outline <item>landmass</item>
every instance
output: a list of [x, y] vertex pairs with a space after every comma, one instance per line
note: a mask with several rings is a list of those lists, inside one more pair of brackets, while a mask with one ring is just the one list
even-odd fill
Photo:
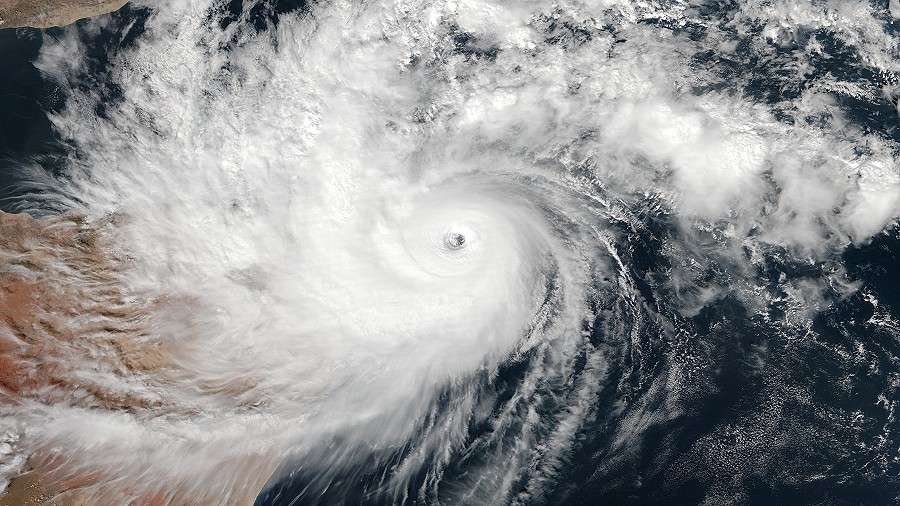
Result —
[[91, 17], [117, 10], [126, 4], [128, 0], [0, 0], [0, 29], [23, 27], [46, 28], [57, 26], [63, 26], [84, 18]]
[[[113, 390], [98, 382], [86, 382], [71, 373], [72, 363], [91, 359], [112, 375], [151, 371], [162, 366], [164, 350], [156, 344], [143, 342], [137, 338], [144, 308], [126, 300], [114, 277], [121, 260], [105, 253], [99, 233], [72, 214], [37, 220], [26, 214], [0, 213], [0, 403], [14, 405], [28, 399], [50, 404], [79, 396], [87, 407], [126, 410], [154, 407], [155, 400]], [[86, 505], [91, 503], [79, 500], [79, 488], [92, 484], [98, 477], [90, 474], [70, 476], [48, 456], [39, 453], [28, 457], [0, 499], [0, 505], [53, 504]], [[10, 453], [16, 453], [13, 442]]]
[[[132, 259], [111, 246], [102, 229], [115, 225], [115, 216], [104, 222], [89, 224], [73, 213], [43, 218], [0, 212], [0, 406], [47, 405], [75, 405], [88, 409], [150, 416], [189, 410], [163, 395], [159, 397], [141, 386], [174, 368], [173, 351], [167, 343], [149, 338], [145, 331], [151, 311], [190, 304], [188, 300], [166, 297], [143, 299], [129, 292], [120, 274]], [[20, 427], [17, 435], [6, 428], [0, 431], [0, 506], [46, 505], [91, 506], [98, 504], [130, 504], [136, 506], [186, 505], [211, 506], [222, 503], [221, 499], [197, 495], [189, 486], [133, 481], [131, 477], [111, 475], [109, 470], [87, 462], [73, 463], [55, 444], [21, 440], [29, 435]], [[247, 478], [236, 483], [238, 490], [223, 492], [229, 504], [251, 504], [278, 462], [265, 455], [247, 455], [244, 462], [222, 468], [247, 470]]]

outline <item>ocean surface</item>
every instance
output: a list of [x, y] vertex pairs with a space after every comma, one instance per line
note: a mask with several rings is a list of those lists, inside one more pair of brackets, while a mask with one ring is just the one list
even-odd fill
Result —
[[[133, 260], [122, 279], [137, 301], [173, 297], [191, 309], [158, 309], [144, 333], [185, 348], [171, 377], [122, 380], [121, 387], [150, 392], [176, 407], [166, 412], [90, 408], [91, 424], [110, 428], [101, 441], [85, 427], [85, 405], [32, 403], [3, 408], [1, 426], [26, 456], [32, 440], [59, 445], [65, 458], [140, 487], [145, 482], [227, 502], [254, 473], [266, 473], [257, 505], [376, 504], [890, 505], [900, 503], [900, 230], [900, 117], [900, 4], [878, 1], [779, 1], [384, 2], [134, 2], [117, 13], [50, 30], [0, 29], [0, 210], [47, 216], [69, 210], [104, 229], [110, 244]], [[247, 470], [234, 463], [260, 454], [278, 465]]]

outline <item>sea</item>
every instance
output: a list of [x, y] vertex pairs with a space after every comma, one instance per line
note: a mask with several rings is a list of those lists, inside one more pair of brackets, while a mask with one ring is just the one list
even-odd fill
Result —
[[[19, 449], [27, 455], [30, 436], [55, 445], [118, 479], [190, 484], [209, 498], [246, 478], [227, 466], [257, 451], [277, 458], [255, 505], [410, 504], [633, 505], [887, 505], [900, 503], [900, 117], [900, 4], [878, 0], [480, 1], [206, 1], [132, 3], [117, 12], [61, 28], [0, 30], [0, 210], [45, 216], [74, 211], [106, 229], [111, 242], [135, 260], [126, 279], [139, 299], [171, 294], [197, 305], [189, 314], [159, 314], [150, 333], [162, 342], [190, 342], [179, 377], [146, 386], [186, 407], [174, 415], [89, 408], [115, 428], [102, 452], [84, 434], [46, 427], [41, 412], [63, 421], [84, 416], [78, 404], [3, 409], [4, 426], [21, 430]], [[252, 403], [217, 388], [190, 390], [240, 377], [253, 378]], [[144, 450], [115, 451], [127, 433], [148, 445]], [[142, 474], [126, 464], [136, 451], [142, 456]]]

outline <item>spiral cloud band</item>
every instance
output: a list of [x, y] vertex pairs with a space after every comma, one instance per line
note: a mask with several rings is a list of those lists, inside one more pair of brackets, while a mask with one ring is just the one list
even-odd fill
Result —
[[[658, 434], [717, 387], [736, 330], [694, 319], [733, 306], [792, 336], [808, 335], [814, 313], [858, 288], [845, 274], [839, 255], [850, 244], [864, 244], [894, 222], [900, 211], [900, 186], [894, 140], [857, 124], [841, 109], [841, 97], [888, 93], [826, 76], [800, 91], [774, 81], [779, 99], [750, 70], [731, 68], [749, 53], [773, 68], [803, 72], [804, 61], [829, 50], [797, 34], [817, 30], [854, 49], [876, 72], [894, 72], [897, 47], [881, 29], [886, 14], [863, 2], [779, 2], [733, 7], [727, 21], [711, 21], [710, 6], [701, 2], [326, 1], [281, 8], [273, 3], [135, 2], [124, 11], [45, 35], [37, 68], [66, 91], [66, 105], [50, 118], [70, 150], [62, 176], [34, 175], [17, 208], [44, 216], [63, 209], [96, 234], [108, 277], [59, 263], [53, 283], [76, 286], [96, 302], [116, 286], [116, 303], [128, 308], [128, 345], [153, 352], [159, 365], [114, 369], [100, 353], [124, 317], [108, 311], [63, 358], [65, 379], [22, 393], [1, 408], [8, 478], [31, 467], [76, 497], [214, 505], [258, 501], [491, 504], [555, 502], [569, 497], [559, 485], [576, 450], [603, 456], [584, 478], [615, 488], [634, 458], [680, 458], [690, 464], [736, 447], [720, 426], [689, 448], [679, 448]], [[708, 501], [740, 496], [751, 458], [735, 459], [736, 449], [705, 494]], [[746, 344], [741, 361], [758, 364], [767, 393], [789, 391], [785, 377], [767, 371], [761, 345]], [[780, 278], [765, 273], [776, 260], [814, 273]], [[81, 329], [95, 317], [78, 311], [59, 318]], [[761, 442], [777, 438], [777, 428], [759, 424]], [[64, 484], [86, 474], [93, 477], [71, 491]], [[691, 474], [688, 463], [665, 475]]]

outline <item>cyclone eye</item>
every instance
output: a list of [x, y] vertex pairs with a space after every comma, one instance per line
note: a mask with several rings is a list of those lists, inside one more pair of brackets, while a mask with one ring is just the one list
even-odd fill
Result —
[[465, 244], [465, 237], [461, 234], [455, 232], [448, 234], [446, 241], [447, 246], [451, 249], [458, 249], [462, 248]]

